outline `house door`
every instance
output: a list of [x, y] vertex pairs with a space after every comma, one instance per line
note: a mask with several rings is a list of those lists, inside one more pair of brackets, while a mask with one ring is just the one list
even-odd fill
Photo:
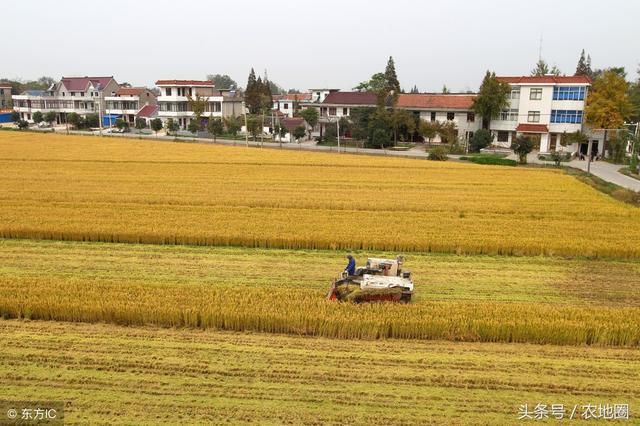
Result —
[[550, 140], [549, 151], [555, 151], [557, 147], [557, 141], [558, 135], [554, 133], [552, 134], [550, 134]]

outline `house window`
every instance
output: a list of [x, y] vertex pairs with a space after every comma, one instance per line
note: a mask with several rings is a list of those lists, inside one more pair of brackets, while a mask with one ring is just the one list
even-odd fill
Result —
[[473, 112], [468, 112], [467, 115], [467, 122], [475, 122], [475, 113]]
[[172, 91], [171, 88], [166, 88], [165, 90], [166, 96], [170, 96], [172, 95]]
[[343, 116], [347, 116], [348, 114], [348, 108], [343, 108], [342, 113]]
[[581, 101], [585, 99], [586, 87], [570, 86], [558, 86], [553, 88], [553, 100], [568, 100]]
[[538, 111], [529, 111], [528, 113], [528, 117], [527, 121], [529, 122], [536, 123], [540, 121], [540, 112]]
[[330, 107], [329, 110], [329, 115], [331, 116], [335, 116], [336, 114], [336, 108], [334, 107]]
[[551, 123], [562, 123], [581, 124], [583, 116], [583, 111], [579, 110], [551, 110]]
[[542, 88], [534, 88], [530, 89], [530, 100], [541, 100], [542, 98]]
[[4, 89], [0, 89], [0, 95], [4, 95]]
[[284, 109], [287, 110], [289, 106], [288, 107], [288, 103], [284, 103], [283, 106]]
[[71, 96], [74, 97], [75, 97], [75, 92], [71, 92]]
[[500, 112], [499, 120], [506, 121], [517, 121], [518, 114], [518, 110], [516, 109], [512, 109], [508, 110], [504, 110]]
[[192, 88], [189, 88], [188, 92], [190, 97], [191, 95], [192, 97]]
[[455, 118], [455, 113], [451, 112], [447, 112], [447, 120], [450, 121], [454, 120]]
[[517, 89], [512, 89], [510, 95], [510, 99], [519, 99], [520, 95], [520, 88], [515, 88]]
[[500, 142], [508, 142], [509, 136], [509, 132], [507, 131], [498, 131], [497, 137], [497, 141]]
[[327, 114], [327, 108], [325, 107], [321, 107], [320, 110], [320, 115], [322, 116], [326, 116]]
[[430, 121], [434, 122], [435, 120], [436, 122], [436, 112], [431, 112], [430, 117]]

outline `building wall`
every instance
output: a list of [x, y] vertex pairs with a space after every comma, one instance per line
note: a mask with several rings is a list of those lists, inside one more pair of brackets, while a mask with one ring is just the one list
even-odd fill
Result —
[[12, 88], [9, 86], [5, 87], [0, 87], [0, 109], [7, 109], [11, 107], [12, 105]]

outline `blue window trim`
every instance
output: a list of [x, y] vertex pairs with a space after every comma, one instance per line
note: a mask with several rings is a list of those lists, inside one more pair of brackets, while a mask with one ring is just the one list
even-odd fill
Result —
[[586, 86], [555, 86], [553, 90], [553, 100], [561, 100], [582, 101], [585, 99], [586, 91]]
[[583, 119], [583, 110], [552, 110], [550, 122], [555, 124], [558, 123], [581, 124]]

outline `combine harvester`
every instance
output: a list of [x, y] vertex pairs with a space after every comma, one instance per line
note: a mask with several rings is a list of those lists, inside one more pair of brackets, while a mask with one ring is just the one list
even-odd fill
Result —
[[411, 277], [411, 272], [402, 270], [403, 258], [399, 255], [395, 260], [387, 259], [369, 258], [365, 266], [356, 269], [355, 275], [349, 275], [344, 271], [340, 279], [335, 279], [327, 296], [328, 300], [348, 301], [356, 303], [386, 301], [408, 303], [411, 299], [414, 287]]

